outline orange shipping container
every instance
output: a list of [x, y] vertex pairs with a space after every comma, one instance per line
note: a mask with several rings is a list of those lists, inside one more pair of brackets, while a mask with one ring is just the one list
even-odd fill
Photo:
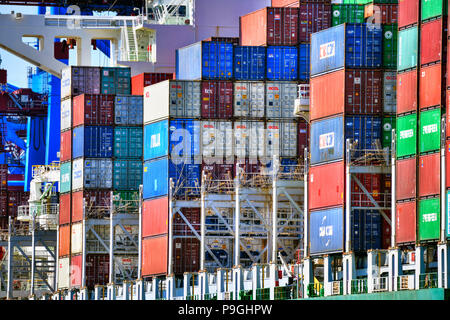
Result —
[[345, 167], [343, 161], [311, 167], [309, 174], [310, 183], [309, 184], [309, 209], [313, 210], [315, 209], [343, 205], [344, 203], [344, 194], [345, 186], [344, 179]]
[[70, 225], [59, 226], [59, 257], [69, 256], [70, 252], [71, 232], [71, 228]]
[[142, 237], [144, 238], [152, 236], [160, 235], [168, 233], [168, 214], [169, 210], [168, 205], [168, 197], [152, 200], [147, 200], [143, 202], [142, 221]]
[[144, 238], [142, 241], [142, 274], [145, 278], [147, 276], [151, 276], [162, 275], [167, 274], [168, 258], [168, 235], [158, 236], [159, 237]]
[[417, 70], [415, 69], [410, 71], [398, 74], [397, 75], [397, 114], [400, 114], [417, 110], [418, 104], [417, 99]]
[[430, 66], [422, 67], [420, 72], [419, 95], [419, 105], [420, 109], [428, 108], [433, 106], [437, 106], [443, 104], [445, 98], [444, 96], [446, 91], [441, 89], [445, 87], [445, 78], [442, 72], [441, 64], [435, 64]]
[[344, 109], [345, 81], [345, 71], [341, 70], [320, 76], [311, 78], [310, 81], [310, 119], [314, 120], [333, 115], [342, 113]]
[[71, 193], [67, 193], [69, 194], [61, 194], [60, 197], [59, 225], [69, 224], [71, 221], [70, 222], [71, 216]]

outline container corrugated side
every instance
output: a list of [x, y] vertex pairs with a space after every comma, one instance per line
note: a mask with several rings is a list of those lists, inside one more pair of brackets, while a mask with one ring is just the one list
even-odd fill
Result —
[[420, 35], [420, 61], [421, 65], [425, 65], [433, 62], [437, 62], [444, 58], [442, 55], [444, 54], [443, 41], [443, 35], [447, 34], [443, 30], [443, 23], [442, 19], [438, 19], [425, 23], [421, 26]]
[[71, 191], [72, 175], [72, 163], [70, 162], [65, 162], [67, 163], [62, 163], [60, 166], [60, 193], [66, 193]]
[[419, 176], [419, 197], [426, 197], [440, 194], [440, 181], [441, 183], [440, 174], [440, 152], [436, 153], [419, 156], [419, 168], [418, 172]]
[[70, 257], [65, 257], [67, 258], [59, 258], [58, 261], [58, 289], [65, 289], [69, 288], [70, 282]]
[[448, 4], [447, 1], [435, 0], [421, 0], [421, 20], [423, 21], [444, 15], [448, 14], [447, 13]]
[[253, 82], [236, 81], [234, 84], [234, 117], [253, 118], [263, 118], [265, 115], [265, 84], [262, 82]]
[[295, 100], [297, 97], [297, 83], [293, 82], [288, 82], [281, 81], [277, 82], [266, 82], [266, 117], [269, 119], [288, 118], [293, 119]]
[[417, 153], [417, 114], [414, 113], [409, 115], [397, 117], [397, 122], [396, 126], [397, 128], [396, 140], [397, 149], [396, 147], [397, 158], [402, 157], [414, 155]]
[[112, 176], [112, 159], [90, 159], [80, 158], [76, 159], [72, 162], [73, 167], [72, 172], [72, 191], [83, 189], [111, 189], [113, 177]]
[[106, 126], [81, 126], [73, 129], [72, 132], [72, 157], [75, 158], [83, 157], [94, 158], [109, 158], [113, 156], [113, 142], [114, 132], [112, 127]]
[[139, 185], [141, 185], [143, 180], [142, 177], [142, 160], [113, 160], [113, 188], [116, 190], [139, 190]]
[[272, 159], [274, 155], [281, 157], [298, 157], [297, 147], [298, 129], [298, 124], [293, 121], [268, 121], [266, 131], [267, 135], [266, 139], [267, 143], [266, 156]]
[[131, 159], [142, 158], [143, 154], [143, 132], [142, 127], [114, 127], [114, 157], [121, 159]]
[[266, 67], [266, 47], [246, 46], [236, 46], [234, 49], [234, 79], [237, 80], [258, 81], [262, 81], [265, 79]]
[[413, 24], [418, 23], [419, 15], [419, 1], [417, 0], [403, 0], [399, 2], [398, 12], [399, 28], [402, 28]]
[[158, 236], [159, 237], [144, 238], [142, 241], [142, 275], [145, 276], [159, 275], [163, 275], [167, 273], [168, 255], [168, 235]]
[[396, 200], [399, 201], [399, 200], [414, 199], [416, 196], [416, 171], [417, 167], [416, 162], [416, 158], [415, 157], [411, 158], [396, 161], [396, 171], [397, 179], [401, 179], [402, 183], [396, 183]]
[[343, 207], [334, 208], [310, 212], [310, 255], [318, 255], [326, 253], [330, 253], [341, 252], [343, 249], [343, 235], [344, 231], [343, 216]]
[[271, 46], [267, 48], [267, 69], [266, 76], [267, 80], [293, 81], [298, 79], [298, 47], [282, 46]]
[[426, 240], [435, 240], [439, 239], [440, 235], [440, 198], [434, 198], [419, 200], [418, 229], [419, 237], [419, 241]]
[[414, 243], [416, 240], [416, 220], [417, 222], [416, 213], [416, 202], [414, 201], [409, 202], [397, 203], [396, 208], [396, 244], [410, 243]]
[[59, 226], [59, 241], [58, 256], [60, 257], [64, 257], [70, 255], [71, 247], [71, 226], [69, 225]]
[[332, 12], [331, 5], [325, 1], [326, 2], [302, 2], [299, 6], [299, 42], [311, 42], [311, 34], [326, 29], [330, 27], [332, 22]]
[[62, 101], [61, 102], [61, 131], [69, 130], [72, 126], [72, 99], [67, 99]]
[[83, 238], [82, 227], [82, 223], [73, 223], [71, 226], [71, 254], [81, 254], [83, 249]]
[[344, 201], [345, 183], [344, 185], [345, 176], [344, 178], [345, 169], [343, 161], [311, 167], [309, 170], [309, 208], [313, 210], [328, 207], [343, 205]]
[[445, 103], [445, 69], [439, 62], [438, 64], [431, 65], [429, 66], [421, 67], [420, 71], [419, 94], [419, 108], [422, 109], [438, 106]]
[[168, 221], [169, 203], [167, 197], [156, 199], [143, 201], [142, 216], [142, 238], [153, 236], [160, 235], [168, 233]]
[[411, 27], [411, 28], [400, 30], [398, 35], [399, 39], [398, 44], [398, 49], [397, 70], [401, 71], [413, 68], [417, 66], [418, 60], [418, 27]]
[[420, 112], [419, 119], [419, 153], [434, 151], [439, 151], [441, 144], [441, 111], [439, 107], [435, 109]]
[[414, 69], [414, 70], [409, 71], [397, 74], [397, 114], [400, 114], [417, 110], [418, 106], [418, 80], [417, 82], [418, 71]]
[[134, 95], [116, 95], [115, 99], [114, 114], [114, 125], [143, 125], [143, 93], [143, 88], [140, 96]]

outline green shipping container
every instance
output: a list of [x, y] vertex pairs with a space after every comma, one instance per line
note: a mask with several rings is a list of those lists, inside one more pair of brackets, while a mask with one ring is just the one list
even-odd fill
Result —
[[114, 68], [102, 68], [101, 73], [101, 94], [131, 94], [131, 72], [130, 68], [124, 68], [118, 67]]
[[364, 23], [364, 6], [355, 4], [338, 4], [336, 5], [332, 5], [332, 26], [334, 26], [345, 23]]
[[415, 113], [410, 115], [402, 116], [397, 118], [396, 129], [396, 146], [397, 158], [408, 156], [415, 155], [417, 151], [417, 116]]
[[434, 198], [430, 199], [419, 200], [419, 240], [432, 240], [439, 239], [440, 235], [440, 198]]
[[417, 26], [410, 28], [399, 31], [398, 35], [399, 39], [398, 44], [398, 66], [397, 70], [400, 71], [412, 68], [417, 67], [418, 55], [418, 30]]
[[382, 131], [382, 148], [387, 148], [385, 147], [391, 148], [392, 140], [392, 130], [396, 128], [396, 118], [394, 117], [384, 117], [382, 121], [383, 130]]
[[60, 193], [66, 193], [71, 191], [71, 183], [72, 175], [71, 171], [72, 167], [72, 163], [70, 162], [65, 162], [67, 163], [62, 163], [60, 166]]
[[392, 69], [397, 70], [397, 54], [398, 32], [398, 24], [386, 24], [382, 26], [383, 30], [383, 67], [386, 69]]
[[114, 160], [113, 175], [113, 186], [114, 190], [120, 190], [124, 191], [131, 190], [139, 191], [139, 185], [143, 184], [143, 176], [142, 178], [143, 170], [143, 166], [141, 160]]
[[447, 15], [447, 0], [421, 0], [421, 20], [424, 21], [433, 18], [438, 17], [443, 15]]
[[129, 209], [135, 210], [139, 208], [139, 191], [114, 191], [113, 194], [113, 201], [116, 208], [120, 209], [120, 208], [124, 209], [125, 212], [129, 212]]
[[116, 127], [114, 130], [114, 155], [116, 158], [125, 159], [131, 158], [132, 159], [137, 159], [142, 158], [143, 154], [143, 131], [142, 127]]
[[440, 148], [440, 134], [441, 112], [441, 108], [420, 112], [419, 121], [419, 151], [420, 153], [439, 150]]

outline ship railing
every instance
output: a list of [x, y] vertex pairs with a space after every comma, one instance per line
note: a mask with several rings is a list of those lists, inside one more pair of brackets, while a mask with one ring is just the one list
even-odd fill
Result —
[[204, 295], [204, 300], [217, 300], [217, 293], [207, 293], [205, 294]]
[[398, 290], [414, 290], [415, 288], [415, 275], [399, 275], [397, 278], [397, 284]]
[[138, 20], [138, 17], [120, 17], [116, 16], [112, 17], [108, 16], [89, 16], [73, 15], [69, 16], [57, 15], [45, 16], [45, 26], [62, 27], [67, 27], [71, 26], [74, 28], [119, 28], [124, 26], [131, 27], [133, 26], [133, 20]]
[[308, 285], [307, 289], [308, 291], [308, 297], [312, 298], [313, 297], [323, 297], [324, 295], [324, 286], [323, 282], [316, 282]]
[[330, 294], [333, 295], [342, 295], [343, 293], [343, 281], [341, 280], [335, 280], [337, 281], [332, 281], [329, 283], [330, 287]]
[[366, 293], [368, 292], [367, 279], [368, 278], [364, 278], [360, 279], [354, 279], [350, 280], [351, 286], [351, 294], [361, 294]]
[[438, 274], [436, 273], [426, 273], [424, 274], [420, 274], [419, 277], [419, 289], [423, 289], [436, 288], [438, 287]]
[[298, 297], [298, 289], [296, 283], [291, 285], [276, 287], [274, 289], [274, 299], [277, 300], [290, 300], [297, 299]]
[[257, 288], [256, 291], [256, 300], [270, 300], [270, 288]]
[[384, 277], [374, 277], [373, 280], [373, 292], [381, 292], [388, 291], [388, 277], [386, 276]]

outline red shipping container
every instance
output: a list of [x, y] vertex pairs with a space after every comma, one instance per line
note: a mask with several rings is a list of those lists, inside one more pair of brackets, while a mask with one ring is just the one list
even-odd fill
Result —
[[8, 215], [8, 195], [7, 191], [2, 191], [4, 190], [0, 191], [0, 217], [7, 217]]
[[8, 215], [12, 217], [17, 217], [18, 209], [19, 206], [24, 205], [28, 205], [29, 193], [30, 192], [18, 191], [14, 191], [8, 190]]
[[271, 2], [271, 6], [274, 7], [298, 7], [300, 1], [298, 0], [272, 0]]
[[397, 203], [396, 210], [396, 225], [395, 223], [396, 231], [396, 244], [399, 245], [399, 244], [414, 243], [416, 240], [416, 202], [414, 201], [409, 202]]
[[[89, 290], [93, 290], [96, 285], [106, 285], [109, 281], [109, 255], [103, 254], [88, 254], [86, 256], [85, 269], [86, 281], [85, 285]], [[71, 270], [70, 279], [72, 287], [80, 287], [82, 278], [82, 255], [71, 256]]]
[[396, 175], [397, 179], [396, 188], [396, 201], [400, 200], [411, 199], [416, 197], [416, 157], [405, 159], [396, 161]]
[[299, 8], [279, 8], [267, 7], [240, 17], [240, 37], [241, 45], [246, 46], [287, 45], [297, 45], [299, 42], [298, 34], [299, 30], [298, 20], [299, 22]]
[[113, 95], [99, 95], [83, 94], [73, 98], [73, 111], [72, 115], [73, 119], [73, 127], [80, 125], [113, 125], [115, 96]]
[[419, 96], [419, 105], [420, 109], [428, 108], [434, 106], [442, 105], [445, 101], [445, 90], [441, 90], [445, 87], [445, 71], [444, 74], [440, 64], [434, 64], [426, 67], [422, 67], [420, 71]]
[[399, 0], [398, 15], [398, 26], [400, 29], [413, 24], [417, 24], [419, 19], [419, 1], [417, 0]]
[[345, 167], [343, 161], [333, 163], [310, 167], [309, 176], [310, 181], [309, 186], [309, 209], [315, 209], [343, 205], [344, 203], [345, 181], [344, 172], [345, 174]]
[[417, 111], [418, 104], [417, 89], [417, 78], [418, 70], [412, 70], [407, 72], [397, 74], [397, 115], [402, 114], [408, 112], [412, 112]]
[[142, 73], [140, 74], [135, 76], [131, 78], [131, 94], [134, 95], [143, 95], [144, 89], [144, 87], [161, 82], [166, 80], [173, 79], [174, 79], [174, 77], [172, 73]]
[[440, 194], [440, 152], [431, 154], [419, 156], [419, 197], [423, 197]]
[[0, 69], [0, 84], [7, 84], [7, 70], [3, 69]]
[[212, 118], [219, 119], [229, 119], [233, 117], [233, 83], [230, 81], [203, 81], [201, 85], [201, 117], [210, 119]]
[[393, 24], [398, 22], [398, 4], [376, 4], [370, 4], [365, 6], [364, 14], [364, 18], [373, 17], [372, 23], [389, 24]]
[[62, 162], [71, 160], [72, 156], [72, 130], [67, 130], [69, 131], [61, 132], [60, 154], [60, 161]]
[[[179, 213], [175, 213], [173, 224], [174, 235], [181, 236], [196, 236], [192, 230], [186, 223]], [[200, 230], [200, 208], [182, 208], [181, 212], [186, 219], [191, 225], [199, 234]]]
[[448, 139], [450, 136], [450, 100], [450, 90], [447, 90], [446, 95], [447, 102], [446, 107], [446, 138]]
[[70, 255], [71, 232], [71, 228], [70, 225], [59, 226], [59, 252], [58, 250], [59, 257], [64, 257]]
[[298, 150], [300, 162], [303, 162], [304, 158], [304, 148], [309, 147], [309, 131], [310, 127], [309, 123], [302, 119], [299, 120], [298, 129]]
[[168, 233], [168, 222], [169, 208], [168, 197], [161, 198], [152, 200], [147, 200], [143, 201], [142, 216], [142, 237], [144, 238]]
[[[384, 249], [388, 249], [390, 246], [391, 248], [391, 226], [386, 220], [384, 217], [381, 217], [381, 236], [382, 248]], [[391, 219], [391, 212], [389, 211], [384, 211], [390, 219]]]
[[59, 60], [64, 59], [64, 60], [69, 59], [69, 48], [66, 42], [54, 42], [54, 58]]
[[310, 104], [310, 116], [311, 120], [315, 120], [333, 115], [345, 113], [350, 114], [378, 114], [382, 112], [383, 78], [383, 74], [381, 71], [367, 70], [341, 70], [316, 77], [311, 79]]
[[0, 191], [6, 191], [8, 188], [8, 183], [7, 185], [8, 179], [8, 165], [6, 164], [0, 164]]
[[104, 207], [109, 207], [110, 205], [111, 190], [88, 190], [73, 192], [72, 195], [72, 223], [81, 221], [83, 218], [83, 197], [86, 201], [86, 209], [85, 209], [87, 217], [92, 217], [103, 218], [103, 216], [107, 210], [105, 211]]
[[62, 225], [71, 223], [71, 200], [72, 196], [71, 192], [66, 194], [60, 194], [60, 200], [59, 198], [60, 204], [59, 209], [59, 224]]
[[168, 235], [158, 236], [159, 237], [144, 238], [142, 241], [142, 274], [144, 277], [160, 275], [163, 275], [167, 274], [168, 260]]
[[443, 51], [442, 40], [444, 35], [442, 19], [438, 19], [422, 24], [420, 32], [421, 41], [420, 39], [421, 46], [420, 49], [420, 61], [421, 65], [429, 64], [429, 63], [441, 61], [443, 54], [442, 49]]
[[[380, 174], [355, 174], [356, 177], [365, 188], [369, 192], [376, 202], [379, 202], [384, 199], [382, 194], [382, 178]], [[357, 207], [374, 207], [374, 204], [370, 201], [368, 197], [362, 190], [356, 182], [355, 179], [352, 179], [351, 189], [352, 191], [351, 198], [352, 206]], [[384, 203], [379, 203], [382, 208]]]
[[186, 272], [199, 272], [200, 250], [200, 241], [196, 238], [179, 238], [174, 240], [174, 254], [173, 259], [174, 263], [173, 266], [173, 270], [175, 274], [182, 274]]
[[446, 152], [445, 156], [446, 166], [446, 188], [449, 189], [450, 187], [450, 140], [447, 140], [446, 143]]
[[312, 3], [302, 2], [299, 7], [299, 42], [310, 42], [311, 34], [331, 27], [332, 17], [331, 3], [310, 2]]
[[81, 285], [82, 275], [82, 255], [78, 255], [74, 256], [71, 256], [70, 261], [70, 281], [71, 287], [78, 287], [78, 289]]

